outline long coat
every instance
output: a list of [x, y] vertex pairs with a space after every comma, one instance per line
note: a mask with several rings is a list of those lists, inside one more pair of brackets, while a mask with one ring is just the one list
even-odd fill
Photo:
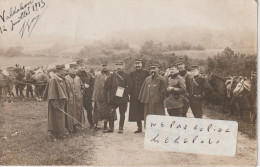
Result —
[[48, 131], [50, 131], [54, 134], [63, 135], [67, 132], [66, 128], [68, 129], [72, 128], [72, 124], [68, 122], [65, 115], [60, 109], [67, 113], [68, 111], [68, 105], [67, 101], [69, 97], [68, 94], [68, 84], [65, 79], [57, 76], [53, 76], [48, 83], [45, 90], [44, 94], [44, 98], [48, 100]]
[[144, 105], [138, 99], [139, 94], [142, 86], [145, 80], [149, 75], [149, 72], [146, 70], [140, 69], [142, 70], [137, 70], [130, 73], [130, 79], [132, 83], [132, 87], [130, 91], [130, 102], [129, 117], [129, 121], [137, 121], [144, 120]]
[[68, 82], [70, 87], [69, 91], [70, 95], [69, 104], [69, 110], [72, 115], [70, 115], [78, 121], [73, 120], [73, 124], [78, 124], [79, 121], [81, 124], [85, 123], [85, 119], [83, 107], [83, 100], [82, 87], [82, 83], [79, 77], [77, 76], [76, 75], [73, 79], [70, 75], [68, 75], [65, 77]]
[[108, 71], [102, 71], [101, 73], [96, 76], [94, 83], [94, 87], [92, 97], [92, 99], [94, 102], [93, 118], [95, 122], [98, 121], [104, 120], [108, 119], [108, 106], [107, 97], [104, 89], [105, 83], [109, 76], [110, 76], [110, 72]]
[[146, 120], [146, 116], [151, 114], [152, 115], [165, 115], [164, 105], [163, 101], [164, 102], [166, 91], [167, 84], [165, 78], [159, 75], [154, 75], [156, 76], [151, 76], [147, 77], [143, 84], [138, 98], [141, 102], [142, 103], [144, 103], [144, 121]]

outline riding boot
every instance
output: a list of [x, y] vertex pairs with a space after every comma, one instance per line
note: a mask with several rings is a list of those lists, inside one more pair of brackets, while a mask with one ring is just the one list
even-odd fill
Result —
[[76, 133], [77, 129], [76, 131], [76, 124], [73, 124], [73, 133]]
[[109, 129], [102, 131], [105, 133], [112, 133], [114, 130], [114, 109], [113, 111], [109, 113]]

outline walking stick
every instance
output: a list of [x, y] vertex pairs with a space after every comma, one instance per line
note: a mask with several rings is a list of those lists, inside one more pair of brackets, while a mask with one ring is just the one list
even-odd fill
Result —
[[86, 126], [82, 124], [73, 117], [71, 116], [67, 113], [61, 109], [59, 108], [60, 111], [64, 113], [64, 114], [68, 116], [72, 119], [78, 123], [83, 127], [87, 127]]

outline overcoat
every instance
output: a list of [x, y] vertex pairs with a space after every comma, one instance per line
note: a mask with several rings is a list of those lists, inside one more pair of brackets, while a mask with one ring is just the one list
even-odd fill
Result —
[[105, 83], [109, 76], [110, 76], [110, 72], [108, 71], [100, 71], [102, 72], [95, 77], [94, 86], [92, 97], [92, 99], [94, 102], [93, 119], [95, 122], [98, 121], [104, 120], [108, 119], [108, 107], [107, 96], [104, 89]]
[[138, 99], [139, 94], [142, 86], [145, 80], [149, 75], [149, 72], [146, 70], [142, 69], [140, 70], [136, 70], [130, 73], [130, 78], [132, 85], [132, 86], [130, 89], [130, 101], [129, 116], [129, 120], [130, 122], [135, 121], [144, 120], [144, 105]]
[[164, 102], [166, 91], [167, 84], [165, 78], [159, 75], [154, 75], [156, 76], [150, 76], [146, 78], [141, 88], [141, 90], [138, 99], [142, 102], [140, 103], [144, 103], [144, 120], [146, 120], [146, 116], [151, 114], [152, 115], [165, 115], [164, 105], [163, 101]]
[[73, 120], [73, 124], [78, 124], [79, 121], [82, 125], [83, 124], [85, 123], [85, 119], [83, 107], [83, 98], [82, 87], [82, 83], [79, 77], [77, 76], [76, 75], [73, 79], [70, 75], [68, 75], [65, 77], [69, 85], [70, 89], [69, 90], [70, 99], [69, 100], [69, 110], [71, 114], [71, 116], [77, 120], [78, 121]]
[[68, 84], [65, 79], [56, 75], [54, 75], [47, 84], [46, 88], [44, 92], [44, 98], [48, 100], [48, 124], [47, 129], [53, 133], [63, 135], [67, 132], [66, 128], [68, 129], [72, 128], [72, 126], [71, 121], [69, 124], [68, 122], [65, 115], [60, 109], [67, 113], [68, 113], [68, 105], [67, 100], [69, 99], [68, 92]]

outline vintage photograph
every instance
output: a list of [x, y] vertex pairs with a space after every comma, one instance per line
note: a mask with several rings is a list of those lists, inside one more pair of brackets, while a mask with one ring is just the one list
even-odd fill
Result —
[[12, 165], [51, 166], [67, 165], [102, 166], [188, 166], [192, 165], [215, 166], [221, 165], [250, 166], [257, 166], [257, 69], [257, 0], [89, 0], [0, 0], [0, 166]]

